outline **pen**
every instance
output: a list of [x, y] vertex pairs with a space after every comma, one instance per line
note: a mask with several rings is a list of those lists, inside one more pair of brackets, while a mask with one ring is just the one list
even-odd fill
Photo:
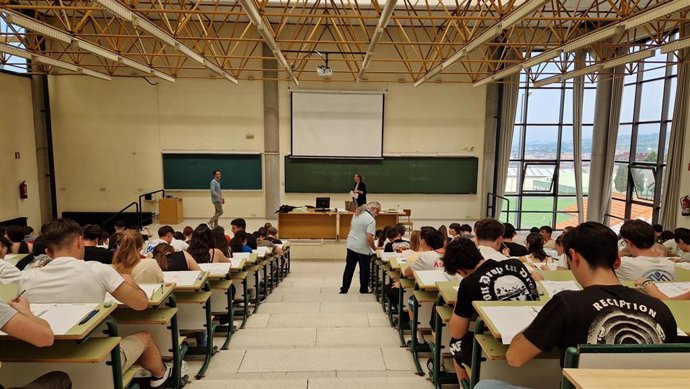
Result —
[[203, 278], [203, 274], [205, 273], [201, 272], [200, 273], [197, 279], [197, 280], [201, 280]]
[[78, 324], [78, 325], [82, 325], [86, 323], [96, 315], [99, 311], [99, 309], [94, 309], [81, 320]]
[[26, 288], [25, 290], [21, 291], [16, 297], [11, 300], [13, 302], [18, 302], [18, 301], [22, 295], [26, 292]]

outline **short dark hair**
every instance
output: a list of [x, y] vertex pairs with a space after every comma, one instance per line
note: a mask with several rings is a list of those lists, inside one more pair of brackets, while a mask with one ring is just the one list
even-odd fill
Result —
[[0, 245], [4, 246], [7, 250], [7, 253], [10, 253], [12, 249], [12, 242], [5, 238], [4, 234], [2, 235], [0, 235]]
[[183, 230], [183, 231], [184, 236], [189, 236], [193, 234], [194, 230], [191, 226], [185, 226]]
[[581, 255], [587, 262], [592, 269], [603, 268], [613, 270], [614, 264], [618, 258], [618, 253], [617, 236], [609, 227], [597, 222], [586, 222], [576, 227], [565, 235], [563, 239], [565, 252], [569, 259], [571, 249]]
[[652, 225], [653, 230], [657, 233], [660, 233], [664, 231], [664, 229], [662, 225], [657, 223]]
[[390, 228], [387, 232], [387, 234], [386, 238], [390, 241], [392, 241], [392, 240], [400, 235], [398, 230], [397, 229], [393, 227], [394, 228]]
[[475, 234], [478, 240], [487, 241], [495, 241], [503, 236], [505, 228], [503, 224], [495, 219], [491, 218], [486, 218], [477, 222], [475, 226]]
[[676, 228], [674, 231], [674, 239], [677, 244], [681, 241], [686, 244], [690, 244], [690, 229], [684, 228]]
[[185, 237], [183, 233], [179, 231], [175, 231], [173, 235], [174, 239], [185, 241]]
[[455, 234], [460, 234], [461, 230], [461, 225], [458, 223], [451, 223], [448, 228], [450, 229], [448, 230], [453, 230], [457, 233]]
[[[472, 227], [468, 224], [463, 224], [459, 227], [459, 231], [463, 232], [467, 232], [471, 233], [472, 231]], [[476, 229], [476, 223], [475, 225], [475, 231]]]
[[539, 233], [540, 231], [541, 230], [537, 227], [533, 227], [530, 229], [530, 233]]
[[439, 231], [432, 227], [428, 227], [420, 230], [420, 239], [424, 240], [428, 246], [435, 250], [442, 248], [444, 245], [444, 240], [443, 235]]
[[268, 227], [266, 232], [268, 236], [269, 235], [274, 235], [278, 233], [278, 229], [272, 226], [270, 227]]
[[12, 226], [8, 226], [5, 233], [11, 242], [16, 243], [21, 242], [23, 241], [25, 236], [24, 232], [24, 228], [23, 226], [15, 225], [10, 225]]
[[647, 249], [653, 247], [655, 240], [654, 229], [650, 224], [642, 220], [636, 219], [638, 220], [629, 220], [624, 222], [620, 230], [620, 234], [622, 238], [628, 240], [636, 247], [642, 249]]
[[45, 254], [46, 252], [47, 247], [45, 239], [41, 236], [39, 236], [33, 241], [32, 254], [35, 256]]
[[406, 226], [400, 223], [398, 223], [394, 225], [394, 227], [398, 232], [401, 235], [399, 236], [404, 236], [406, 232]]
[[30, 226], [26, 226], [25, 225], [24, 230], [25, 235], [29, 235], [33, 233], [34, 231], [34, 229]]
[[661, 244], [662, 243], [669, 240], [674, 239], [674, 234], [672, 231], [668, 230], [663, 230], [665, 231], [662, 231], [658, 238], [658, 240]]
[[70, 219], [57, 219], [42, 226], [41, 230], [41, 234], [44, 238], [46, 242], [46, 246], [52, 251], [62, 248], [71, 243], [80, 236], [82, 236], [82, 230], [79, 224]]
[[551, 235], [553, 232], [553, 228], [549, 226], [545, 225], [543, 227], [542, 225], [539, 229], [540, 233], [542, 231], [544, 231]]
[[516, 230], [514, 226], [510, 223], [505, 222], [507, 223], [504, 223], [504, 229], [503, 238], [506, 239], [512, 239], [516, 234]]
[[257, 233], [259, 237], [265, 237], [267, 234], [267, 228], [265, 227], [260, 227], [257, 231]]
[[243, 230], [247, 229], [246, 228], [246, 221], [242, 218], [236, 218], [231, 221], [231, 225], [241, 228]]
[[470, 270], [475, 268], [480, 261], [484, 259], [473, 241], [465, 237], [461, 237], [450, 242], [446, 248], [443, 258], [444, 268], [447, 273], [452, 275], [457, 274], [458, 270]]
[[170, 233], [174, 235], [175, 231], [174, 230], [171, 226], [167, 225], [163, 225], [165, 226], [161, 226], [158, 230], [158, 236], [161, 237], [162, 237]]
[[212, 175], [215, 176], [215, 174], [220, 172], [222, 171], [215, 169], [217, 170], [213, 170]]
[[103, 232], [99, 226], [94, 224], [87, 224], [89, 225], [85, 225], [82, 229], [82, 233], [84, 237], [84, 239], [93, 241], [101, 239], [103, 235]]
[[121, 220], [118, 220], [114, 222], [114, 227], [121, 228], [126, 228], [126, 224], [125, 221]]

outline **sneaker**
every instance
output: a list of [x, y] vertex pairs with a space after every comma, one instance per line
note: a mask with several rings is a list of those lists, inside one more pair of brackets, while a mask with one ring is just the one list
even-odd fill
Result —
[[168, 364], [166, 364], [166, 368], [165, 372], [163, 376], [159, 378], [153, 377], [152, 378], [150, 382], [150, 387], [155, 388], [161, 387], [165, 384], [168, 384], [173, 381], [171, 380], [175, 377], [172, 377], [173, 371], [172, 366]]

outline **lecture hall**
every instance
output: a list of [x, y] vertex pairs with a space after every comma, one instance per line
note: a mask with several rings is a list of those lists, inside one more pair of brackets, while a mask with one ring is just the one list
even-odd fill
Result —
[[285, 389], [563, 389], [690, 388], [690, 0], [72, 0], [0, 0], [0, 183], [0, 389], [278, 388]]

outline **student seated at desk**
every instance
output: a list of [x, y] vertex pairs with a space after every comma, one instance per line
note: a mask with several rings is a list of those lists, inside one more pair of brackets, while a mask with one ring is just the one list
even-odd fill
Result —
[[497, 250], [501, 248], [502, 239], [505, 228], [503, 224], [496, 220], [491, 218], [487, 218], [479, 221], [475, 224], [475, 230], [478, 248], [484, 259], [492, 259], [498, 261], [502, 261], [509, 258]]
[[86, 261], [97, 261], [106, 264], [112, 264], [113, 252], [105, 248], [98, 247], [98, 243], [104, 233], [99, 226], [91, 224], [85, 226], [82, 228], [85, 248], [84, 259]]
[[410, 250], [410, 243], [402, 239], [402, 238], [397, 228], [392, 228], [388, 231], [387, 238], [389, 242], [384, 246], [384, 252], [395, 252], [400, 253], [406, 250]]
[[542, 270], [548, 270], [548, 268], [543, 268], [541, 265], [554, 262], [553, 258], [546, 254], [544, 250], [542, 236], [539, 234], [529, 234], [526, 239], [526, 247], [528, 251], [527, 255], [520, 257], [520, 260], [523, 262], [532, 264], [537, 267], [542, 268]]
[[9, 253], [16, 254], [27, 254], [31, 253], [33, 244], [24, 242], [24, 226], [13, 225], [6, 228], [5, 237], [13, 244]]
[[[7, 303], [0, 300], [0, 330], [15, 338], [31, 344], [37, 347], [44, 347], [51, 346], [54, 341], [54, 335], [49, 323], [33, 314], [28, 301], [25, 297], [21, 297]], [[45, 374], [27, 385], [17, 389], [70, 389], [72, 385], [70, 378], [66, 373], [57, 371]]]
[[0, 284], [4, 284], [17, 283], [21, 275], [21, 271], [17, 267], [10, 263], [4, 260], [6, 254], [8, 254], [11, 247], [11, 242], [4, 237], [0, 235]]
[[512, 366], [519, 367], [543, 352], [549, 353], [555, 345], [561, 351], [561, 365], [566, 348], [583, 344], [612, 344], [629, 343], [648, 344], [673, 343], [677, 341], [677, 329], [676, 322], [669, 308], [659, 300], [622, 285], [614, 271], [620, 265], [615, 234], [610, 228], [595, 222], [587, 222], [570, 231], [564, 238], [564, 244], [575, 280], [584, 288], [579, 291], [563, 291], [553, 296], [540, 311], [530, 325], [513, 339], [507, 352], [507, 362]]
[[200, 271], [201, 269], [191, 255], [185, 251], [177, 251], [171, 246], [166, 243], [161, 243], [154, 248], [152, 254], [162, 271]]
[[543, 239], [543, 247], [547, 249], [554, 249], [555, 247], [555, 242], [552, 238], [553, 231], [552, 227], [545, 225], [541, 227], [540, 226], [539, 233]]
[[129, 229], [122, 233], [118, 244], [118, 248], [113, 257], [113, 267], [118, 273], [131, 275], [135, 282], [139, 284], [160, 283], [164, 282], [164, 277], [163, 272], [154, 258], [142, 258], [141, 253], [144, 245], [144, 241], [142, 235], [138, 231]]
[[[81, 227], [75, 222], [67, 219], [58, 219], [43, 226], [41, 232], [47, 244], [49, 255], [55, 259], [43, 267], [25, 271], [19, 285], [19, 290], [25, 291], [25, 298], [34, 303], [103, 303], [106, 291], [133, 310], [145, 310], [148, 305], [148, 295], [136, 284], [131, 275], [125, 274], [121, 275], [110, 266], [93, 261], [89, 262], [83, 261], [84, 246]], [[122, 339], [120, 346], [122, 367], [124, 372], [135, 363], [150, 371], [152, 375], [150, 386], [156, 388], [172, 381], [172, 365], [163, 364], [160, 352], [149, 332], [139, 332]]]
[[230, 242], [230, 247], [231, 253], [250, 253], [253, 251], [248, 244], [248, 238], [247, 240], [248, 235], [243, 231], [237, 231], [234, 235]]
[[[405, 268], [404, 273], [405, 277], [413, 277], [413, 271], [417, 271], [443, 269], [444, 265], [442, 259], [444, 251], [443, 249], [445, 241], [441, 233], [437, 230], [431, 227], [422, 227], [420, 234], [420, 254], [409, 266]], [[414, 307], [418, 302], [413, 294], [408, 300], [408, 313], [410, 320], [414, 320]]]
[[514, 226], [510, 223], [504, 223], [504, 231], [501, 246], [502, 248], [501, 252], [506, 256], [511, 257], [520, 257], [528, 254], [528, 251], [526, 247], [520, 244], [513, 242], [513, 240], [517, 234]]
[[148, 254], [152, 252], [154, 247], [161, 243], [166, 243], [170, 245], [177, 251], [182, 251], [187, 249], [188, 245], [185, 241], [176, 239], [174, 237], [175, 232], [173, 228], [168, 225], [163, 225], [158, 230], [158, 239], [152, 239], [148, 241], [145, 249], [144, 254]]
[[184, 241], [189, 244], [189, 243], [191, 240], [194, 229], [190, 226], [185, 226], [182, 232], [184, 236]]
[[214, 247], [222, 252], [225, 256], [229, 258], [231, 253], [229, 245], [229, 237], [225, 233], [224, 228], [220, 226], [216, 226], [211, 230], [213, 237], [214, 243]]
[[279, 254], [283, 254], [283, 250], [282, 247], [278, 246], [270, 240], [268, 239], [267, 234], [267, 227], [261, 227], [258, 231], [257, 247], [268, 247], [272, 248], [274, 253]]
[[674, 238], [667, 241], [662, 244], [669, 249], [670, 255], [674, 256], [673, 260], [677, 262], [690, 262], [690, 229], [684, 228], [678, 228], [674, 230]]
[[234, 235], [241, 231], [245, 232], [247, 239], [247, 244], [252, 250], [256, 250], [257, 246], [256, 242], [256, 238], [251, 234], [246, 233], [246, 222], [243, 218], [237, 218], [231, 221], [231, 229]]
[[231, 261], [221, 251], [216, 248], [211, 230], [206, 224], [200, 224], [193, 232], [187, 251], [197, 263], [226, 263]]
[[278, 231], [275, 227], [271, 226], [268, 226], [266, 230], [266, 240], [267, 240], [277, 245], [280, 245], [284, 243], [277, 237], [278, 235]]
[[502, 301], [506, 300], [537, 301], [539, 297], [536, 283], [523, 263], [518, 258], [512, 258], [502, 261], [497, 261], [490, 259], [484, 259], [475, 244], [470, 239], [458, 238], [449, 243], [443, 258], [446, 273], [453, 275], [459, 274], [463, 277], [458, 290], [454, 313], [449, 322], [449, 328], [451, 339], [449, 347], [454, 360], [455, 368], [459, 381], [469, 378], [462, 364], [471, 365], [471, 361], [474, 333], [469, 330], [470, 323], [476, 316], [476, 311], [472, 305], [472, 301]]
[[628, 220], [622, 226], [620, 230], [620, 235], [624, 240], [631, 256], [627, 256], [621, 257], [620, 266], [616, 269], [616, 273], [621, 280], [633, 281], [641, 277], [647, 279], [654, 281], [674, 281], [676, 276], [675, 263], [667, 257], [661, 257], [656, 254], [652, 248], [654, 244], [654, 231], [651, 225], [641, 220]]

